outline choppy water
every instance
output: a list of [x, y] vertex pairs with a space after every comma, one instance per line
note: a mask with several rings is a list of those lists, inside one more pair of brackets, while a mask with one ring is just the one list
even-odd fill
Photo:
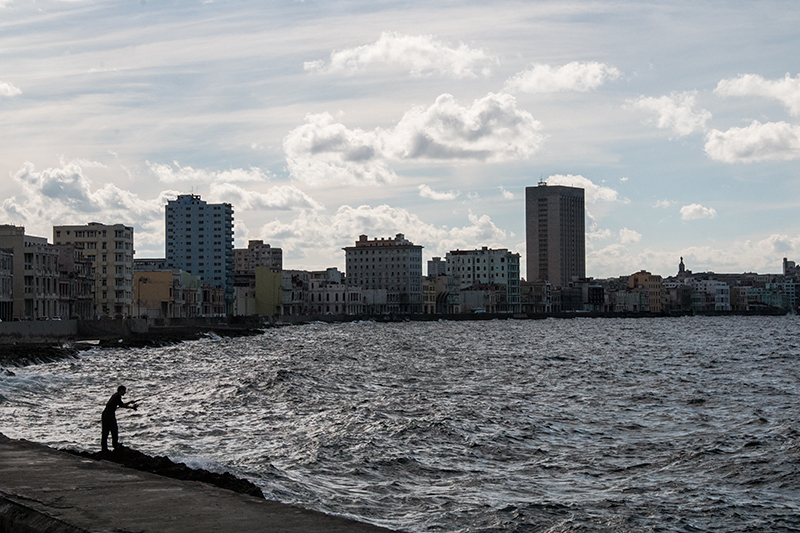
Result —
[[127, 399], [151, 395], [137, 412], [123, 411], [118, 415], [123, 444], [213, 470], [228, 470], [258, 483], [269, 498], [410, 532], [569, 531], [800, 531], [800, 320], [796, 317], [690, 317], [670, 319], [580, 319], [568, 320], [316, 325], [271, 329], [261, 337], [205, 340], [157, 349], [92, 350], [73, 360], [14, 369], [16, 376], [0, 378], [0, 433], [62, 447], [98, 450], [102, 406], [119, 383], [128, 385]]

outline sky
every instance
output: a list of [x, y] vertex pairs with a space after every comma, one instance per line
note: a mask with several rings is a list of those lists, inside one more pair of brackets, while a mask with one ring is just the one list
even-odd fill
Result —
[[783, 257], [800, 262], [800, 3], [793, 1], [496, 1], [389, 2], [380, 1], [0, 0], [0, 223], [26, 226], [26, 233], [52, 239], [53, 224], [122, 223], [134, 226], [136, 258], [164, 257], [164, 205], [179, 194], [198, 194], [209, 203], [228, 202], [234, 206], [236, 248], [255, 238], [283, 249], [284, 269], [344, 268], [344, 249], [361, 236], [390, 238], [399, 232], [423, 248], [423, 261], [455, 249], [504, 248], [520, 253], [525, 273], [524, 189], [541, 181], [586, 189], [586, 276], [605, 278], [645, 271], [674, 276], [681, 258], [692, 271], [781, 273]]

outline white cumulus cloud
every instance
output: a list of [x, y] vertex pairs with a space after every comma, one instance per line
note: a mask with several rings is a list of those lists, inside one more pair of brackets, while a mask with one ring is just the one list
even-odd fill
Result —
[[777, 100], [787, 107], [792, 115], [796, 116], [800, 115], [800, 73], [794, 78], [787, 73], [783, 79], [773, 80], [766, 79], [759, 75], [751, 74], [744, 74], [735, 78], [722, 80], [718, 84], [714, 92], [722, 96], [761, 96]]
[[714, 129], [706, 136], [705, 152], [711, 159], [728, 163], [743, 162], [751, 162], [767, 160], [789, 160], [800, 158], [800, 126], [792, 125], [785, 122], [772, 122], [763, 124], [754, 120], [749, 126], [739, 128], [735, 127], [724, 131]]
[[712, 208], [705, 207], [696, 203], [684, 206], [680, 209], [680, 213], [683, 220], [711, 219], [715, 218], [717, 214], [715, 210]]
[[558, 185], [583, 188], [585, 192], [585, 199], [587, 203], [594, 203], [598, 201], [605, 201], [609, 202], [620, 201], [627, 202], [620, 198], [618, 192], [608, 187], [595, 184], [591, 180], [580, 175], [551, 175], [546, 180], [547, 185]]
[[514, 194], [510, 191], [501, 186], [499, 188], [504, 199], [508, 200], [512, 200], [515, 198]]
[[221, 182], [210, 184], [210, 201], [216, 203], [223, 202], [230, 203], [238, 209], [254, 209], [261, 210], [270, 209], [275, 210], [308, 209], [320, 210], [323, 206], [292, 185], [280, 185], [272, 187], [265, 193], [249, 190], [232, 183]]
[[321, 60], [306, 62], [303, 67], [308, 71], [356, 73], [374, 64], [396, 66], [408, 70], [412, 76], [420, 77], [435, 74], [457, 78], [464, 78], [489, 75], [492, 66], [498, 62], [496, 58], [487, 54], [481, 49], [472, 48], [462, 43], [457, 47], [452, 47], [429, 35], [412, 36], [391, 32], [383, 32], [375, 43], [332, 52], [328, 62]]
[[17, 87], [10, 83], [0, 81], [0, 96], [13, 97], [22, 94], [22, 91]]
[[676, 202], [666, 199], [662, 199], [657, 201], [656, 202], [653, 206], [653, 207], [658, 208], [668, 208], [672, 206]]
[[174, 199], [177, 193], [165, 190], [153, 199], [142, 199], [137, 194], [108, 183], [98, 188], [94, 188], [83, 167], [77, 161], [64, 161], [60, 167], [49, 168], [39, 171], [28, 161], [12, 177], [20, 185], [21, 193], [4, 199], [1, 208], [10, 222], [26, 226], [35, 235], [50, 236], [53, 224], [84, 224], [94, 221], [112, 224], [117, 223], [133, 224], [136, 229], [136, 241], [142, 243], [163, 243], [163, 226], [164, 206], [168, 199]]
[[707, 122], [712, 116], [709, 111], [702, 109], [695, 110], [697, 91], [676, 93], [657, 97], [648, 97], [642, 96], [627, 103], [632, 107], [657, 114], [657, 127], [661, 129], [670, 129], [680, 136], [685, 136], [698, 131], [705, 131]]
[[464, 161], [504, 161], [529, 157], [538, 149], [545, 137], [538, 132], [541, 126], [529, 112], [517, 108], [515, 99], [512, 95], [491, 93], [463, 107], [450, 94], [443, 94], [429, 107], [416, 107], [405, 113], [395, 127], [388, 129], [380, 128], [370, 131], [349, 128], [338, 122], [329, 113], [307, 114], [305, 124], [294, 129], [286, 137], [283, 144], [289, 170], [295, 179], [311, 183], [381, 184], [394, 180], [397, 175], [388, 167], [391, 161], [425, 160]]
[[450, 228], [436, 226], [428, 223], [406, 209], [383, 205], [376, 206], [362, 205], [355, 207], [343, 205], [331, 216], [318, 211], [306, 210], [299, 212], [297, 218], [288, 222], [276, 220], [263, 226], [259, 233], [260, 237], [271, 242], [280, 242], [284, 253], [306, 263], [319, 257], [342, 257], [341, 247], [352, 246], [359, 235], [366, 234], [371, 238], [394, 237], [396, 233], [402, 233], [414, 243], [424, 246], [429, 253], [443, 256], [449, 251], [457, 249], [472, 249], [480, 245], [499, 247], [507, 236], [505, 231], [498, 228], [488, 215], [468, 214], [468, 223], [463, 226]]
[[624, 228], [619, 231], [620, 241], [623, 244], [640, 242], [642, 235], [634, 230]]
[[453, 191], [445, 192], [438, 192], [433, 190], [432, 188], [425, 184], [423, 184], [418, 187], [421, 197], [430, 199], [435, 200], [451, 200], [455, 199], [458, 195], [458, 193]]
[[213, 171], [205, 169], [196, 169], [189, 166], [181, 166], [177, 161], [173, 161], [173, 165], [152, 163], [148, 161], [147, 163], [152, 172], [164, 183], [197, 182], [262, 182], [269, 179], [269, 174], [258, 168], [252, 167], [248, 169], [233, 169], [222, 171]]
[[620, 75], [620, 71], [614, 67], [600, 62], [572, 62], [556, 68], [546, 64], [535, 64], [529, 69], [516, 74], [505, 83], [505, 90], [515, 92], [534, 93], [538, 94], [570, 91], [587, 92], [595, 89], [607, 81], [617, 79]]

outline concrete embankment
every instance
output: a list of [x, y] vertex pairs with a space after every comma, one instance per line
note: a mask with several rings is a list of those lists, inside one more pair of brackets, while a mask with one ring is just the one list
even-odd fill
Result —
[[46, 532], [59, 533], [122, 531], [153, 532], [271, 532], [294, 533], [322, 532], [343, 533], [378, 533], [390, 530], [229, 491], [199, 482], [181, 481], [123, 467], [110, 462], [93, 460], [26, 441], [10, 439], [0, 434], [0, 531], [12, 533]]

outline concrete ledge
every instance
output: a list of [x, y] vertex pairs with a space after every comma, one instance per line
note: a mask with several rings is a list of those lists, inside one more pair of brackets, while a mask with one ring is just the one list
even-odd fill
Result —
[[23, 440], [12, 440], [0, 434], [0, 531], [12, 533], [44, 532], [67, 533], [112, 531], [125, 532], [195, 532], [199, 531], [304, 533], [311, 532], [352, 533], [378, 533], [390, 530], [229, 491], [198, 482], [180, 481], [126, 468], [109, 462], [92, 460]]
[[0, 532], [27, 533], [87, 533], [87, 530], [76, 528], [62, 522], [28, 507], [21, 503], [11, 500], [7, 497], [0, 495]]

